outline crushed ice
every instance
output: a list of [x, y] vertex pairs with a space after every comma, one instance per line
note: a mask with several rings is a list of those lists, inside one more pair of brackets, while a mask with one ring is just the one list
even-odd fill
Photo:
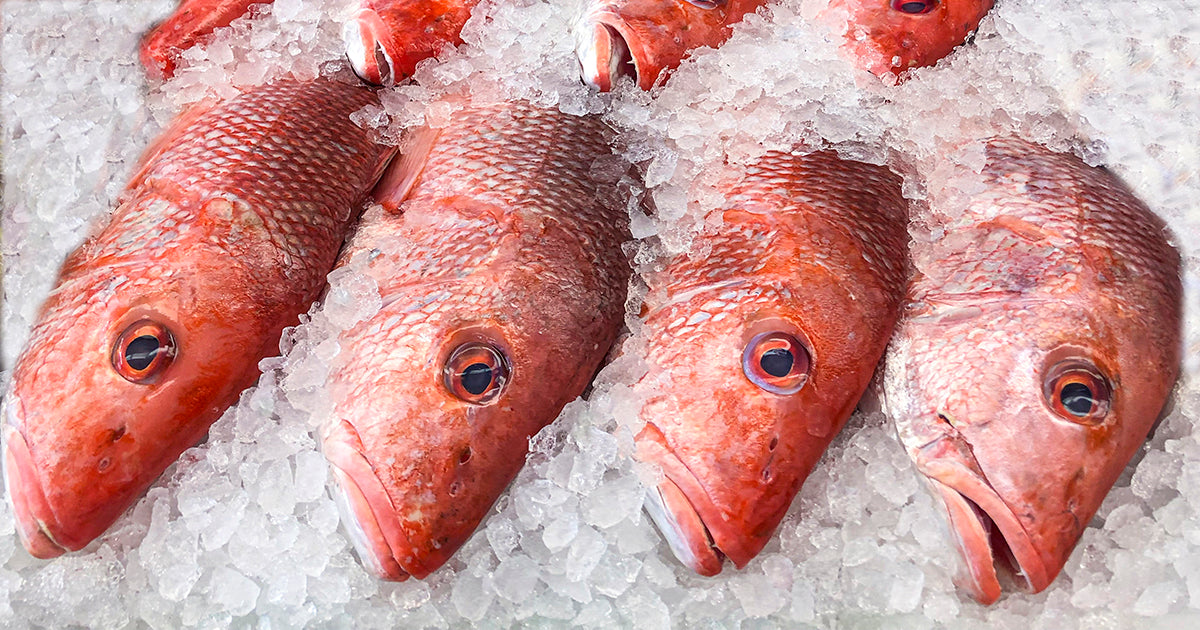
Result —
[[[1185, 2], [1114, 3], [1014, 0], [999, 3], [968, 47], [895, 87], [852, 69], [825, 35], [807, 21], [821, 0], [789, 0], [749, 17], [720, 51], [700, 51], [649, 96], [624, 83], [610, 96], [594, 96], [577, 81], [569, 34], [576, 1], [485, 2], [464, 31], [466, 45], [419, 66], [415, 81], [383, 95], [383, 108], [358, 113], [362, 125], [383, 127], [396, 140], [404, 127], [447, 119], [454, 106], [430, 102], [446, 94], [527, 99], [571, 113], [602, 113], [619, 131], [619, 151], [644, 167], [652, 218], [631, 207], [639, 242], [631, 251], [643, 271], [666, 255], [688, 250], [723, 195], [710, 184], [724, 162], [749, 163], [766, 150], [829, 143], [849, 157], [893, 164], [906, 174], [906, 193], [929, 208], [914, 224], [914, 237], [935, 239], [961, 191], [934, 160], [975, 138], [1011, 131], [1109, 166], [1171, 224], [1186, 257], [1186, 370], [1169, 413], [1111, 493], [1057, 581], [1042, 595], [1012, 594], [986, 609], [959, 596], [949, 580], [956, 560], [933, 502], [921, 489], [887, 419], [876, 413], [856, 414], [808, 481], [772, 543], [745, 570], [699, 579], [676, 562], [639, 507], [642, 490], [656, 475], [630, 458], [638, 404], [628, 386], [644, 367], [626, 354], [604, 369], [587, 401], [575, 401], [533, 441], [529, 462], [480, 529], [451, 561], [424, 582], [380, 584], [358, 567], [340, 525], [311, 425], [328, 403], [321, 390], [338, 331], [378, 309], [378, 292], [352, 266], [334, 274], [329, 294], [283, 342], [284, 357], [263, 360], [264, 377], [212, 429], [208, 442], [187, 452], [113, 529], [83, 552], [43, 563], [20, 551], [7, 503], [0, 512], [0, 626], [121, 628], [346, 626], [362, 628], [543, 625], [670, 627], [735, 625], [747, 619], [790, 627], [959, 627], [965, 623], [998, 628], [1167, 627], [1200, 621], [1200, 382], [1200, 280], [1195, 239], [1200, 223], [1200, 12]], [[0, 5], [3, 136], [3, 366], [10, 368], [62, 259], [111, 208], [143, 146], [184, 105], [290, 72], [311, 76], [339, 53], [338, 26], [322, 15], [342, 15], [346, 2], [279, 1], [186, 55], [177, 80], [147, 91], [136, 62], [137, 36], [172, 7], [168, 0], [11, 2]], [[958, 152], [959, 162], [979, 168], [979, 153]], [[629, 311], [636, 314], [640, 292], [635, 285]]]

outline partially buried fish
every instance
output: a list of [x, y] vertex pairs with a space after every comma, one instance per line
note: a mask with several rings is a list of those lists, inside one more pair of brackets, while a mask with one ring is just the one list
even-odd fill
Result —
[[630, 237], [618, 183], [628, 167], [609, 152], [604, 125], [596, 118], [571, 116], [519, 102], [465, 106], [441, 129], [420, 131], [414, 147], [380, 184], [385, 206], [400, 206], [401, 213], [380, 207], [368, 211], [342, 258], [342, 264], [361, 268], [378, 286], [383, 308], [341, 334], [328, 385], [335, 406], [322, 431], [322, 447], [339, 486], [338, 499], [362, 562], [377, 576], [391, 580], [422, 578], [441, 566], [465, 541], [525, 461], [529, 439], [583, 391], [615, 337], [623, 319], [626, 286], [631, 269], [620, 245]]
[[1181, 357], [1181, 262], [1164, 224], [1105, 169], [1088, 166], [1077, 158], [1017, 139], [1000, 138], [986, 144], [986, 164], [959, 218], [946, 225], [942, 239], [913, 248], [917, 272], [910, 287], [905, 314], [889, 351], [885, 381], [886, 406], [912, 459], [943, 505], [967, 569], [959, 584], [981, 603], [993, 603], [1002, 593], [996, 563], [1011, 564], [1020, 586], [1038, 593], [1054, 580], [1107, 493], [1158, 418], [1176, 377]]
[[107, 529], [182, 451], [198, 442], [217, 418], [258, 375], [257, 361], [275, 352], [283, 327], [293, 324], [319, 293], [357, 208], [394, 150], [372, 142], [350, 119], [350, 113], [378, 99], [351, 76], [346, 84], [333, 78], [303, 83], [291, 79], [255, 88], [227, 101], [197, 107], [184, 114], [148, 151], [109, 222], [68, 257], [15, 368], [4, 404], [4, 475], [23, 544], [36, 557], [49, 558], [84, 546]]
[[648, 509], [678, 558], [703, 576], [720, 573], [725, 556], [741, 568], [765, 546], [811, 470], [854, 409], [872, 377], [898, 317], [906, 281], [907, 203], [901, 193], [901, 179], [885, 167], [841, 159], [828, 150], [805, 154], [769, 153], [750, 166], [730, 170], [721, 188], [729, 192], [715, 234], [698, 237], [703, 256], [680, 255], [646, 279], [650, 288], [644, 313], [645, 358], [650, 369], [636, 387], [648, 396], [640, 414], [647, 424], [636, 437], [638, 458], [660, 465], [665, 478], [651, 494]]
[[274, 0], [182, 0], [176, 11], [144, 36], [140, 48], [140, 59], [148, 74], [156, 78], [168, 79], [174, 76], [181, 53], [195, 45], [208, 43], [215, 29], [228, 26], [236, 19], [246, 14], [252, 4], [270, 4]]
[[898, 75], [913, 68], [933, 65], [966, 40], [994, 4], [993, 0], [830, 0], [827, 7], [818, 14], [818, 22], [826, 24], [843, 38], [842, 49], [857, 66], [880, 76]]
[[584, 81], [603, 91], [609, 91], [619, 76], [631, 76], [640, 88], [647, 90], [665, 82], [670, 70], [676, 68], [690, 51], [703, 46], [718, 47], [731, 36], [732, 26], [764, 4], [767, 0], [590, 0], [590, 6], [575, 27], [576, 50]]

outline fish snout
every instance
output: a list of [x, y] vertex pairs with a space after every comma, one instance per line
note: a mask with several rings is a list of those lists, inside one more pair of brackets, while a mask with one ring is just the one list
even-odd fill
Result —
[[32, 556], [42, 559], [52, 559], [68, 551], [67, 547], [59, 542], [51, 529], [57, 525], [38, 476], [27, 443], [17, 427], [13, 425], [13, 416], [17, 413], [11, 400], [5, 402], [4, 449], [3, 468], [7, 493], [13, 509], [19, 535], [23, 545]]
[[666, 540], [677, 559], [700, 575], [710, 577], [720, 574], [725, 556], [715, 545], [709, 532], [698, 512], [678, 486], [667, 477], [658, 486], [649, 492], [645, 506], [646, 510]]
[[343, 38], [347, 59], [356, 75], [367, 83], [387, 87], [394, 85], [404, 77], [396, 77], [394, 61], [387, 48], [387, 44], [390, 40], [391, 32], [377, 12], [364, 8], [359, 11], [343, 26]]
[[[392, 581], [405, 581], [412, 573], [404, 567], [412, 567], [415, 561], [391, 500], [377, 474], [360, 450], [361, 444], [353, 427], [342, 421], [324, 437], [322, 448], [331, 468], [335, 482], [334, 497], [339, 509], [339, 513], [360, 560], [368, 570], [381, 579]], [[410, 550], [404, 566], [396, 553]], [[427, 570], [417, 575], [423, 577]]]
[[638, 61], [632, 54], [629, 42], [621, 27], [623, 23], [614, 16], [604, 12], [596, 12], [585, 16], [575, 28], [576, 48], [576, 55], [580, 65], [581, 77], [587, 84], [601, 91], [611, 91], [616, 80], [623, 76], [628, 76], [641, 85]]

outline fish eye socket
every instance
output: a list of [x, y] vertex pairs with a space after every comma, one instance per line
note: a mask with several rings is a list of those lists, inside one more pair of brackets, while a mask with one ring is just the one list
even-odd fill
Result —
[[117, 373], [130, 382], [141, 384], [153, 384], [173, 361], [177, 353], [177, 345], [169, 329], [160, 323], [148, 319], [136, 322], [125, 329], [118, 337], [112, 351], [112, 364]]
[[769, 392], [784, 395], [794, 394], [800, 390], [807, 381], [811, 370], [811, 356], [805, 345], [792, 335], [781, 332], [765, 332], [755, 336], [745, 348], [743, 354], [743, 370], [748, 379], [757, 386]]
[[1112, 390], [1108, 380], [1098, 369], [1088, 363], [1073, 361], [1057, 364], [1050, 372], [1045, 382], [1045, 395], [1050, 406], [1054, 413], [1064, 419], [1081, 424], [1094, 425], [1101, 423], [1106, 416], [1110, 407]]
[[920, 15], [929, 13], [939, 5], [939, 0], [891, 0], [891, 9], [912, 15]]
[[448, 391], [465, 402], [481, 405], [488, 404], [497, 398], [504, 388], [510, 376], [509, 363], [501, 350], [492, 344], [479, 342], [466, 342], [453, 350], [443, 368], [443, 380]]

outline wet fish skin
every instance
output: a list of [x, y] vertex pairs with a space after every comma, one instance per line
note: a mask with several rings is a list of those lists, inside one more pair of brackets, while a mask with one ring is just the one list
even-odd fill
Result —
[[827, 7], [818, 14], [817, 20], [844, 37], [842, 50], [856, 65], [879, 76], [899, 75], [912, 68], [934, 65], [967, 39], [994, 4], [993, 0], [830, 0]]
[[[385, 176], [385, 183], [414, 184], [398, 213], [379, 207], [367, 211], [340, 264], [359, 265], [378, 284], [383, 309], [343, 333], [329, 381], [334, 413], [322, 424], [322, 448], [337, 480], [343, 516], [363, 562], [375, 575], [391, 581], [425, 577], [442, 565], [468, 538], [525, 461], [529, 439], [584, 390], [615, 337], [623, 319], [625, 294], [631, 268], [620, 246], [631, 237], [616, 182], [627, 167], [609, 151], [605, 127], [597, 118], [572, 116], [522, 103], [465, 105], [440, 132], [425, 131], [399, 170], [405, 177]], [[465, 394], [464, 364], [489, 360], [488, 351], [508, 368], [487, 372], [486, 402]], [[480, 353], [447, 373], [461, 348]], [[496, 389], [501, 373], [508, 381]]]
[[215, 29], [229, 26], [234, 20], [246, 14], [252, 4], [271, 4], [274, 0], [181, 0], [180, 5], [173, 14], [156, 26], [143, 37], [139, 51], [141, 61], [149, 76], [160, 79], [171, 79], [174, 75], [179, 57], [183, 51], [197, 44], [206, 43]]
[[358, 76], [372, 85], [392, 86], [411, 76], [420, 61], [436, 56], [445, 48], [462, 44], [460, 32], [479, 0], [361, 0], [351, 19], [344, 26], [343, 33], [348, 60]]
[[703, 46], [718, 47], [730, 37], [733, 25], [741, 21], [744, 16], [757, 10], [767, 0], [593, 0], [575, 28], [576, 49], [584, 81], [602, 91], [609, 91], [619, 76], [630, 75], [641, 89], [648, 90], [665, 82], [670, 71], [677, 67], [690, 51]]
[[[806, 155], [772, 152], [746, 167], [731, 167], [719, 189], [728, 191], [722, 224], [693, 244], [704, 255], [676, 257], [646, 279], [650, 289], [644, 309], [647, 373], [634, 388], [648, 396], [640, 414], [647, 424], [636, 437], [638, 457], [661, 467], [666, 479], [650, 494], [649, 511], [680, 560], [702, 575], [719, 574], [726, 556], [740, 569], [766, 545], [805, 479], [850, 415], [869, 383], [891, 335], [906, 287], [907, 209], [899, 177], [885, 167], [841, 159], [831, 151], [817, 151]], [[762, 346], [776, 333], [791, 336], [791, 381], [764, 375]]]
[[1024, 587], [1039, 593], [1057, 576], [1096, 510], [1158, 418], [1177, 375], [1181, 357], [1181, 263], [1166, 226], [1109, 171], [1085, 165], [1080, 159], [1014, 138], [996, 138], [986, 144], [987, 163], [961, 217], [946, 227], [947, 237], [913, 252], [921, 262], [910, 287], [907, 306], [886, 360], [885, 403], [905, 447], [947, 511], [955, 541], [967, 566], [959, 585], [985, 605], [1002, 595], [992, 556], [1009, 555]]
[[352, 84], [329, 79], [303, 84], [290, 79], [252, 89], [235, 98], [186, 112], [149, 150], [108, 223], [68, 257], [15, 368], [4, 403], [5, 478], [23, 544], [35, 557], [48, 558], [81, 548], [105, 531], [185, 449], [197, 443], [216, 419], [258, 375], [257, 361], [276, 352], [280, 334], [317, 297], [357, 208], [394, 150], [376, 144], [349, 120], [349, 114], [377, 98], [351, 77]]

